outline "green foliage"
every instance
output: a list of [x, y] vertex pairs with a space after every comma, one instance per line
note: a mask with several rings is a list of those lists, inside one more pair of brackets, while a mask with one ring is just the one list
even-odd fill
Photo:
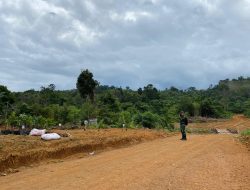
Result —
[[21, 125], [30, 126], [34, 125], [33, 124], [33, 117], [29, 115], [24, 114], [20, 114], [19, 117], [19, 121]]
[[179, 107], [178, 111], [181, 112], [179, 111], [183, 111], [187, 113], [191, 116], [194, 116], [195, 114], [195, 109], [192, 98], [190, 97], [184, 97], [180, 99]]
[[130, 112], [128, 111], [122, 111], [121, 113], [120, 111], [119, 118], [119, 122], [118, 122], [120, 127], [122, 127], [122, 126], [124, 123], [127, 127], [130, 126], [131, 122], [132, 124], [132, 116]]
[[44, 105], [57, 104], [61, 104], [63, 103], [61, 98], [57, 92], [56, 94], [55, 88], [56, 90], [56, 86], [53, 84], [51, 84], [46, 87], [43, 86], [41, 87], [40, 96], [41, 97], [40, 102]]
[[79, 124], [81, 120], [81, 110], [74, 106], [69, 106], [68, 108], [68, 112], [67, 119], [70, 123], [77, 124], [77, 123]]
[[11, 126], [19, 126], [20, 124], [19, 118], [17, 117], [15, 112], [12, 112], [9, 116], [6, 123]]
[[142, 126], [148, 128], [155, 128], [158, 124], [160, 121], [159, 116], [150, 112], [146, 112], [142, 114], [141, 121]]
[[245, 101], [243, 105], [244, 115], [250, 118], [250, 100], [246, 100], [248, 101]]
[[88, 96], [91, 100], [93, 103], [94, 99], [94, 91], [98, 83], [97, 81], [93, 79], [93, 74], [87, 69], [88, 70], [83, 70], [80, 74], [77, 80], [77, 85], [76, 83], [77, 88], [80, 93], [81, 97], [85, 99]]
[[103, 120], [104, 124], [110, 125], [118, 123], [119, 121], [120, 104], [118, 100], [111, 92], [106, 92], [108, 93], [104, 93], [101, 97], [100, 95], [99, 102], [99, 106], [98, 104], [99, 110], [99, 119], [102, 120]]
[[[157, 89], [151, 84], [149, 84], [145, 87], [144, 88], [144, 89], [142, 93], [143, 97], [145, 101], [150, 100], [157, 99], [159, 98], [159, 94]], [[140, 93], [139, 91], [138, 93]]]
[[165, 113], [162, 117], [162, 122], [164, 123], [163, 127], [166, 128], [171, 131], [172, 130], [174, 129], [174, 123], [178, 121], [179, 119], [177, 106], [172, 106], [170, 107], [165, 107], [164, 110], [165, 108]]
[[14, 102], [14, 98], [12, 94], [7, 88], [8, 87], [0, 85], [0, 104], [1, 108], [3, 108], [4, 104], [9, 103], [9, 104], [13, 104]]
[[107, 127], [104, 122], [105, 121], [101, 120], [98, 122], [97, 128], [98, 126], [98, 129], [102, 129], [107, 128]]
[[241, 133], [242, 136], [250, 136], [250, 129], [247, 129], [243, 131]]
[[20, 115], [21, 114], [31, 114], [32, 112], [31, 107], [25, 103], [23, 103], [19, 105], [17, 109], [18, 109]]
[[111, 127], [109, 126], [121, 127], [124, 122], [127, 127], [138, 127], [143, 126], [151, 128], [165, 128], [169, 130], [173, 130], [173, 123], [178, 122], [178, 115], [180, 110], [185, 111], [188, 116], [198, 116], [220, 118], [227, 118], [236, 113], [244, 114], [250, 118], [250, 78], [241, 77], [238, 79], [231, 80], [227, 79], [219, 82], [219, 85], [211, 86], [206, 90], [198, 90], [193, 87], [183, 90], [173, 87], [160, 91], [151, 84], [137, 90], [133, 90], [128, 87], [124, 89], [120, 87], [108, 86], [98, 86], [98, 82], [93, 79], [93, 74], [87, 70], [82, 71], [77, 80], [77, 89], [60, 91], [56, 89], [55, 85], [51, 84], [46, 87], [42, 86], [39, 92], [32, 89], [24, 92], [11, 92], [4, 86], [0, 86], [0, 122], [4, 122], [12, 126], [20, 126], [23, 124], [36, 127], [49, 127], [59, 124], [57, 123], [79, 125], [82, 121], [93, 118], [98, 118], [98, 127]]
[[[14, 102], [14, 97], [12, 93], [8, 90], [6, 86], [4, 86], [0, 85], [0, 118], [2, 115], [2, 119], [5, 120], [6, 120], [8, 115], [11, 111], [12, 109], [12, 105]], [[2, 120], [0, 120], [0, 125], [2, 122]]]
[[57, 125], [56, 124], [56, 123], [53, 119], [47, 118], [47, 119], [41, 116], [37, 116], [39, 117], [24, 114], [16, 115], [15, 111], [14, 113], [13, 111], [9, 116], [6, 122], [9, 126], [16, 127], [22, 127], [20, 126], [24, 125], [29, 128], [35, 127], [46, 128]]
[[82, 120], [87, 120], [92, 118], [96, 118], [97, 114], [98, 115], [96, 106], [87, 100], [86, 103], [85, 101], [81, 108], [80, 115], [81, 120], [84, 121]]

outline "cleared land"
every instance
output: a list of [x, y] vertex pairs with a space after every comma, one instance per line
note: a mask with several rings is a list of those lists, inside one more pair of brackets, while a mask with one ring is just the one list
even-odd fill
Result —
[[89, 153], [95, 151], [97, 152], [105, 150], [127, 146], [138, 143], [166, 137], [174, 134], [168, 134], [164, 132], [160, 131], [142, 130], [144, 129], [132, 130], [132, 129], [127, 131], [120, 129], [104, 129], [100, 130], [86, 130], [88, 131], [80, 130], [53, 130], [61, 134], [70, 134], [70, 136], [63, 138], [59, 140], [51, 141], [44, 141], [40, 139], [40, 137], [29, 136], [11, 135], [0, 135], [0, 172], [13, 172], [12, 168], [17, 168], [20, 166], [32, 166], [37, 163], [51, 159], [61, 159], [75, 154], [80, 153], [81, 156], [85, 156]]
[[[157, 139], [153, 141], [143, 143], [133, 146], [107, 151], [100, 153], [98, 152], [93, 155], [83, 156], [77, 155], [59, 162], [47, 162], [36, 167], [26, 168], [21, 169], [20, 172], [2, 177], [0, 177], [1, 189], [108, 189], [162, 189], [185, 190], [218, 189], [222, 190], [239, 189], [246, 190], [250, 189], [250, 153], [246, 146], [239, 142], [235, 135], [230, 134], [214, 134], [212, 135], [188, 135], [188, 141], [180, 141], [178, 136]], [[249, 129], [248, 122], [245, 118], [239, 118], [237, 117], [232, 120], [224, 122], [225, 129], [229, 125], [233, 126], [239, 124]], [[139, 131], [132, 131], [137, 135]], [[221, 128], [224, 123], [220, 123]]]
[[249, 119], [242, 115], [234, 115], [232, 119], [226, 120], [215, 120], [211, 122], [197, 123], [190, 123], [189, 128], [209, 129], [229, 129], [236, 130], [239, 132], [240, 132], [246, 129], [250, 129], [250, 119]]

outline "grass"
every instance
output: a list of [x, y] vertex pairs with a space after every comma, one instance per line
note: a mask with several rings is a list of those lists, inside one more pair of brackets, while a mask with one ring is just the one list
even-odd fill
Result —
[[250, 129], [247, 129], [241, 132], [241, 136], [250, 136]]
[[245, 129], [247, 130], [242, 131], [239, 138], [242, 143], [246, 145], [249, 149], [250, 151], [250, 129]]

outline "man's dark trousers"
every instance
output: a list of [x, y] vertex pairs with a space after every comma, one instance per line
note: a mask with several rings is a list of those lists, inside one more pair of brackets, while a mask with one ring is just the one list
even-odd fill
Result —
[[180, 128], [182, 135], [182, 139], [185, 139], [186, 141], [186, 128], [185, 130], [186, 126], [185, 125], [181, 125]]

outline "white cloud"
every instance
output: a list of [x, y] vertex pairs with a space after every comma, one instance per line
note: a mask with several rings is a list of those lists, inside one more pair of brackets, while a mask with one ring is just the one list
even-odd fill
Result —
[[147, 19], [155, 17], [152, 15], [154, 14], [144, 11], [127, 11], [123, 13], [120, 13], [120, 14], [116, 12], [112, 11], [109, 13], [111, 20], [116, 21], [123, 21], [132, 22], [136, 22], [140, 19]]
[[139, 19], [145, 17], [143, 18], [148, 18], [152, 17], [152, 14], [149, 13], [144, 11], [135, 12], [133, 11], [129, 11], [125, 13], [124, 18], [125, 21], [130, 21], [135, 22]]
[[92, 1], [85, 1], [85, 4], [87, 8], [90, 12], [94, 14], [97, 10], [96, 7]]
[[69, 30], [60, 34], [59, 34], [58, 38], [63, 41], [69, 42], [69, 43], [73, 41], [76, 45], [78, 47], [82, 47], [80, 46], [86, 43], [94, 43], [96, 39], [103, 36], [104, 34], [100, 32], [96, 32], [87, 27], [85, 24], [77, 20], [74, 20]]

